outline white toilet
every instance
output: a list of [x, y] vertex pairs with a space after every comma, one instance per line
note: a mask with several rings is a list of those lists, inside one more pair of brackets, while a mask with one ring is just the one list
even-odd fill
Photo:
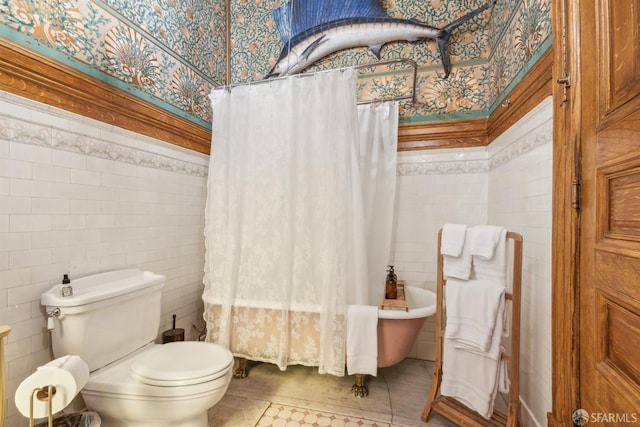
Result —
[[41, 304], [46, 306], [51, 332], [53, 351], [55, 358], [69, 354], [78, 355], [89, 365], [90, 377], [81, 393], [88, 408], [98, 413], [102, 419], [102, 427], [159, 427], [164, 426], [207, 427], [207, 410], [216, 404], [225, 393], [232, 376], [233, 354], [221, 345], [196, 341], [174, 342], [166, 344], [155, 344], [160, 321], [161, 291], [166, 277], [137, 269], [127, 269], [89, 276], [71, 281], [73, 296], [62, 296], [62, 284], [55, 286], [41, 296]]

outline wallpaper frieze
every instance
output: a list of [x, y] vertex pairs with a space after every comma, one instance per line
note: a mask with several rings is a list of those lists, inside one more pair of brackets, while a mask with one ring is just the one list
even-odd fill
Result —
[[[283, 4], [282, 0], [268, 0], [252, 2], [243, 0], [232, 1], [232, 56], [234, 60], [232, 67], [232, 81], [236, 83], [259, 79], [267, 73], [275, 63], [283, 46], [273, 18], [273, 10]], [[433, 26], [442, 27], [465, 13], [485, 4], [487, 0], [464, 1], [462, 5], [457, 2], [417, 2], [413, 0], [383, 0], [382, 3], [390, 16], [407, 19], [414, 18]], [[486, 56], [487, 50], [488, 13], [483, 13], [458, 28], [452, 35], [450, 41], [450, 52], [452, 63], [456, 63]], [[386, 44], [381, 51], [381, 59], [398, 58], [408, 58], [425, 67], [442, 67], [437, 45], [433, 39], [414, 42], [398, 42]], [[368, 48], [355, 48], [332, 54], [310, 67], [307, 71], [317, 71], [373, 62], [378, 60]]]
[[224, 57], [225, 45], [224, 8], [219, 4], [197, 0], [76, 0], [54, 1], [24, 0], [0, 0], [0, 23], [14, 32], [8, 32], [12, 38], [48, 56], [56, 56], [53, 52], [62, 54], [69, 65], [206, 127], [211, 125], [211, 109], [206, 95], [224, 80], [225, 61]]
[[[447, 80], [443, 79], [442, 61], [435, 40], [389, 43], [381, 49], [381, 59], [409, 58], [419, 64], [416, 104], [404, 100], [400, 106], [400, 123], [412, 123], [452, 118], [486, 116], [496, 105], [501, 95], [524, 69], [533, 65], [528, 63], [551, 34], [550, 0], [499, 0], [492, 9], [481, 14], [454, 31], [449, 42], [453, 72]], [[280, 0], [264, 0], [260, 1], [232, 0], [231, 16], [232, 60], [232, 83], [242, 83], [261, 79], [273, 66], [283, 47], [271, 12], [284, 2]], [[418, 2], [414, 0], [381, 0], [390, 16], [407, 19], [415, 18], [435, 27], [442, 27], [467, 12], [485, 4], [486, 0]], [[412, 83], [412, 70], [403, 65], [399, 67], [360, 73], [359, 100], [388, 99], [394, 95], [409, 94]], [[334, 53], [312, 65], [305, 72], [311, 72], [377, 62], [377, 59], [367, 46]]]
[[95, 0], [109, 6], [114, 13], [120, 14], [125, 21], [131, 22], [148, 32], [154, 40], [181, 57], [201, 73], [212, 78], [223, 75], [224, 70], [224, 48], [220, 50], [225, 45], [224, 10], [220, 4], [199, 0], [155, 0], [151, 1], [131, 0]]
[[522, 8], [519, 9], [519, 14], [515, 28], [515, 42], [514, 46], [519, 59], [524, 62], [528, 61], [534, 54], [537, 49], [546, 36], [550, 34], [551, 30], [550, 20], [544, 18], [548, 18], [551, 14], [549, 2], [525, 1]]

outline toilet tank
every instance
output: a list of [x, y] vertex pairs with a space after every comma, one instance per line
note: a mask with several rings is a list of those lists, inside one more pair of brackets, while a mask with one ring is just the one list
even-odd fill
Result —
[[49, 314], [59, 309], [59, 314], [50, 316], [49, 325], [51, 332], [53, 353], [56, 358], [69, 354], [80, 356], [89, 366], [90, 372], [100, 368], [130, 353], [154, 340], [157, 336], [160, 322], [161, 302], [161, 291], [165, 281], [165, 276], [138, 269], [127, 269], [102, 273], [72, 280], [73, 295], [63, 297], [61, 291], [62, 284], [55, 285], [41, 296], [41, 303]]

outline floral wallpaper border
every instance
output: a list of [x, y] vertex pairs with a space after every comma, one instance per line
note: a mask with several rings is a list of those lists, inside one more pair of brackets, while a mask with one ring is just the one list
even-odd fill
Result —
[[213, 88], [223, 81], [225, 35], [224, 22], [224, 9], [199, 0], [0, 0], [0, 35], [135, 95], [144, 100], [210, 129], [211, 111], [207, 96]]
[[[445, 81], [436, 43], [432, 40], [390, 43], [384, 46], [381, 53], [382, 59], [408, 58], [420, 64], [417, 79], [417, 102], [413, 105], [409, 102], [401, 102], [400, 123], [418, 123], [444, 119], [482, 117], [487, 116], [506, 92], [520, 80], [550, 46], [551, 32], [551, 0], [498, 0], [491, 10], [485, 12], [461, 27], [452, 34], [450, 46], [453, 73]], [[231, 11], [232, 65], [232, 82], [238, 83], [261, 79], [277, 59], [282, 46], [272, 15], [272, 9], [284, 2], [280, 0], [233, 0]], [[475, 0], [418, 2], [414, 0], [381, 0], [391, 17], [416, 18], [436, 27], [441, 27], [467, 12], [485, 4], [487, 0]], [[360, 75], [359, 99], [387, 99], [399, 93], [407, 94], [412, 81], [411, 70], [391, 69], [380, 72], [377, 68], [370, 76]], [[310, 72], [378, 61], [366, 46], [335, 53], [309, 68]]]

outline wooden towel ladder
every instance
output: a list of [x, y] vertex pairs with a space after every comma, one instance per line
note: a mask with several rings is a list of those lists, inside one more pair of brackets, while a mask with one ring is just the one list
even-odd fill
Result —
[[443, 259], [440, 249], [442, 230], [440, 230], [438, 236], [437, 279], [436, 341], [436, 359], [433, 374], [433, 378], [427, 402], [422, 413], [422, 421], [426, 422], [433, 410], [460, 426], [502, 426], [515, 427], [520, 425], [519, 376], [520, 324], [521, 297], [522, 257], [522, 235], [512, 232], [507, 232], [507, 240], [513, 240], [513, 269], [512, 288], [511, 292], [504, 295], [507, 301], [511, 300], [511, 337], [510, 352], [502, 354], [502, 358], [508, 360], [509, 364], [510, 385], [507, 414], [494, 410], [492, 418], [488, 420], [473, 410], [451, 397], [439, 395], [442, 376], [442, 356], [445, 325], [443, 299], [446, 282], [443, 276]]

